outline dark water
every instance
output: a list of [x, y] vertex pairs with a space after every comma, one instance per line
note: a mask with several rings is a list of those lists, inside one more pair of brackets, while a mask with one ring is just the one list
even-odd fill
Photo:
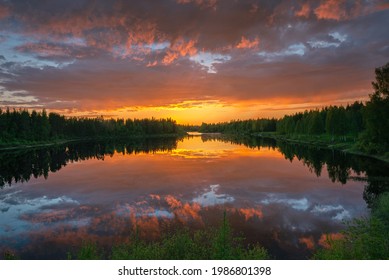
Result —
[[157, 239], [172, 228], [187, 227], [193, 230], [220, 225], [225, 211], [235, 232], [244, 235], [248, 243], [260, 242], [275, 259], [305, 259], [310, 257], [314, 249], [322, 245], [328, 234], [337, 235], [344, 227], [344, 221], [369, 215], [369, 206], [377, 195], [388, 187], [389, 166], [379, 161], [328, 150], [288, 144], [268, 139], [224, 139], [205, 135], [201, 137], [190, 137], [180, 140], [172, 138], [135, 140], [124, 142], [92, 142], [72, 143], [60, 147], [14, 152], [0, 152], [0, 253], [10, 251], [24, 259], [64, 259], [67, 252], [75, 252], [84, 240], [96, 241], [107, 248], [119, 242], [127, 241], [136, 227], [141, 237], [150, 240]]

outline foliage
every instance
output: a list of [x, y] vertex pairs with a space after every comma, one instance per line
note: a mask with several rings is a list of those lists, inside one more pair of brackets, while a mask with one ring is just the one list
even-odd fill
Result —
[[[212, 123], [210, 124], [204, 123], [199, 127], [199, 131], [205, 133], [212, 133], [216, 132], [230, 134], [248, 134], [264, 132], [270, 132], [276, 130], [276, 126], [277, 120], [274, 118], [270, 119], [261, 119], [237, 120], [228, 122], [220, 123]], [[189, 132], [192, 129], [189, 127]]]
[[[84, 242], [83, 246], [82, 246], [77, 255], [77, 259], [80, 260], [98, 260], [102, 258], [102, 254], [99, 250], [99, 249], [95, 243], [88, 242]], [[70, 256], [67, 257], [70, 258]]]
[[[235, 237], [225, 215], [224, 214], [223, 224], [217, 229], [209, 229], [201, 230], [191, 233], [186, 229], [181, 230], [164, 236], [159, 241], [147, 242], [140, 239], [136, 232], [129, 243], [117, 245], [112, 248], [110, 259], [119, 260], [131, 259], [132, 260], [164, 260], [168, 259], [173, 260], [220, 259], [268, 259], [269, 257], [266, 250], [258, 244], [244, 246], [244, 238]], [[96, 245], [84, 244], [77, 255], [77, 259], [100, 259], [102, 256]]]
[[175, 121], [169, 118], [165, 119], [118, 119], [88, 118], [81, 118], [73, 117], [67, 118], [58, 114], [54, 113], [47, 114], [45, 110], [40, 112], [34, 111], [30, 112], [26, 110], [11, 110], [8, 108], [4, 111], [0, 110], [0, 143], [12, 143], [26, 141], [26, 142], [39, 141], [44, 141], [56, 139], [109, 137], [113, 138], [150, 135], [175, 134], [179, 133], [179, 128]]
[[325, 134], [331, 136], [333, 141], [336, 137], [341, 140], [345, 140], [345, 136], [350, 135], [355, 137], [363, 130], [362, 111], [364, 106], [361, 102], [355, 102], [351, 105], [347, 105], [346, 107], [340, 106], [334, 106], [326, 107], [320, 110], [316, 110], [306, 111], [302, 113], [297, 113], [293, 115], [288, 115], [284, 117], [277, 122], [277, 132], [280, 134], [284, 134], [289, 135], [294, 134], [317, 135]]
[[385, 193], [379, 197], [372, 211], [372, 216], [369, 218], [355, 219], [343, 233], [343, 238], [338, 240], [334, 240], [328, 237], [327, 242], [328, 248], [319, 250], [315, 255], [315, 259], [332, 259], [336, 260], [363, 259], [367, 259], [376, 260], [381, 259], [385, 260], [389, 259], [389, 193]]
[[375, 70], [376, 78], [376, 82], [372, 83], [375, 92], [370, 96], [370, 100], [366, 104], [363, 114], [366, 127], [366, 131], [361, 138], [361, 147], [369, 153], [387, 153], [389, 150], [389, 62], [386, 65]]
[[18, 258], [12, 251], [6, 250], [3, 254], [4, 261], [5, 260], [17, 260]]

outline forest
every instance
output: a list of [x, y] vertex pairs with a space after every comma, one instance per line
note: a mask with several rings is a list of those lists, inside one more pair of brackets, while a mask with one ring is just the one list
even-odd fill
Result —
[[178, 126], [175, 121], [169, 118], [165, 119], [110, 119], [106, 120], [101, 117], [97, 118], [87, 118], [67, 117], [51, 112], [48, 115], [45, 110], [39, 112], [35, 111], [19, 110], [6, 108], [4, 111], [0, 109], [0, 144], [13, 144], [18, 142], [49, 141], [55, 139], [99, 138], [122, 138], [136, 136], [177, 134], [179, 130]]
[[352, 142], [357, 149], [369, 154], [386, 154], [389, 150], [389, 62], [386, 65], [375, 70], [376, 81], [372, 82], [374, 93], [370, 94], [369, 99], [365, 104], [357, 101], [350, 105], [344, 106], [330, 106], [319, 109], [296, 113], [292, 115], [287, 115], [280, 119], [263, 119], [237, 120], [221, 123], [204, 123], [199, 127], [199, 131], [209, 133], [217, 132], [229, 134], [257, 135], [264, 133], [270, 133], [288, 138], [294, 138], [297, 136], [305, 136], [309, 138], [326, 140], [328, 142]]

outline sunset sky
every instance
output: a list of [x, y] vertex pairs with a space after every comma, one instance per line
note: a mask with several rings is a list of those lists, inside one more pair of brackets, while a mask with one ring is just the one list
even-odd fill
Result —
[[372, 91], [371, 83], [374, 79], [374, 69], [389, 62], [389, 0], [324, 0], [320, 1], [290, 0], [267, 1], [261, 0], [147, 0], [132, 1], [78, 0], [0, 0], [0, 107], [39, 109], [45, 109], [67, 115], [119, 117], [172, 117], [180, 123], [199, 123], [263, 117], [280, 117], [286, 114], [332, 104], [346, 104], [358, 100], [366, 100]]

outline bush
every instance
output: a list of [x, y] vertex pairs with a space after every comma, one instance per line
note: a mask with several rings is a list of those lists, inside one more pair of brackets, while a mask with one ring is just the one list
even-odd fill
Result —
[[[128, 243], [118, 245], [113, 247], [111, 252], [110, 259], [119, 260], [123, 260], [127, 259], [134, 260], [184, 260], [207, 259], [269, 259], [267, 251], [258, 244], [244, 246], [244, 238], [240, 237], [234, 237], [232, 231], [225, 214], [224, 215], [223, 224], [217, 229], [211, 229], [199, 230], [191, 234], [187, 228], [162, 237], [161, 240], [148, 243], [139, 239], [137, 231]], [[102, 255], [96, 245], [89, 243], [85, 243], [82, 247], [77, 255], [77, 259], [101, 259]]]
[[339, 240], [334, 240], [328, 237], [327, 242], [328, 248], [319, 250], [314, 256], [315, 259], [350, 260], [385, 260], [389, 259], [389, 193], [385, 193], [380, 196], [373, 208], [371, 217], [369, 218], [356, 219], [348, 225], [347, 229], [343, 233], [343, 238]]

